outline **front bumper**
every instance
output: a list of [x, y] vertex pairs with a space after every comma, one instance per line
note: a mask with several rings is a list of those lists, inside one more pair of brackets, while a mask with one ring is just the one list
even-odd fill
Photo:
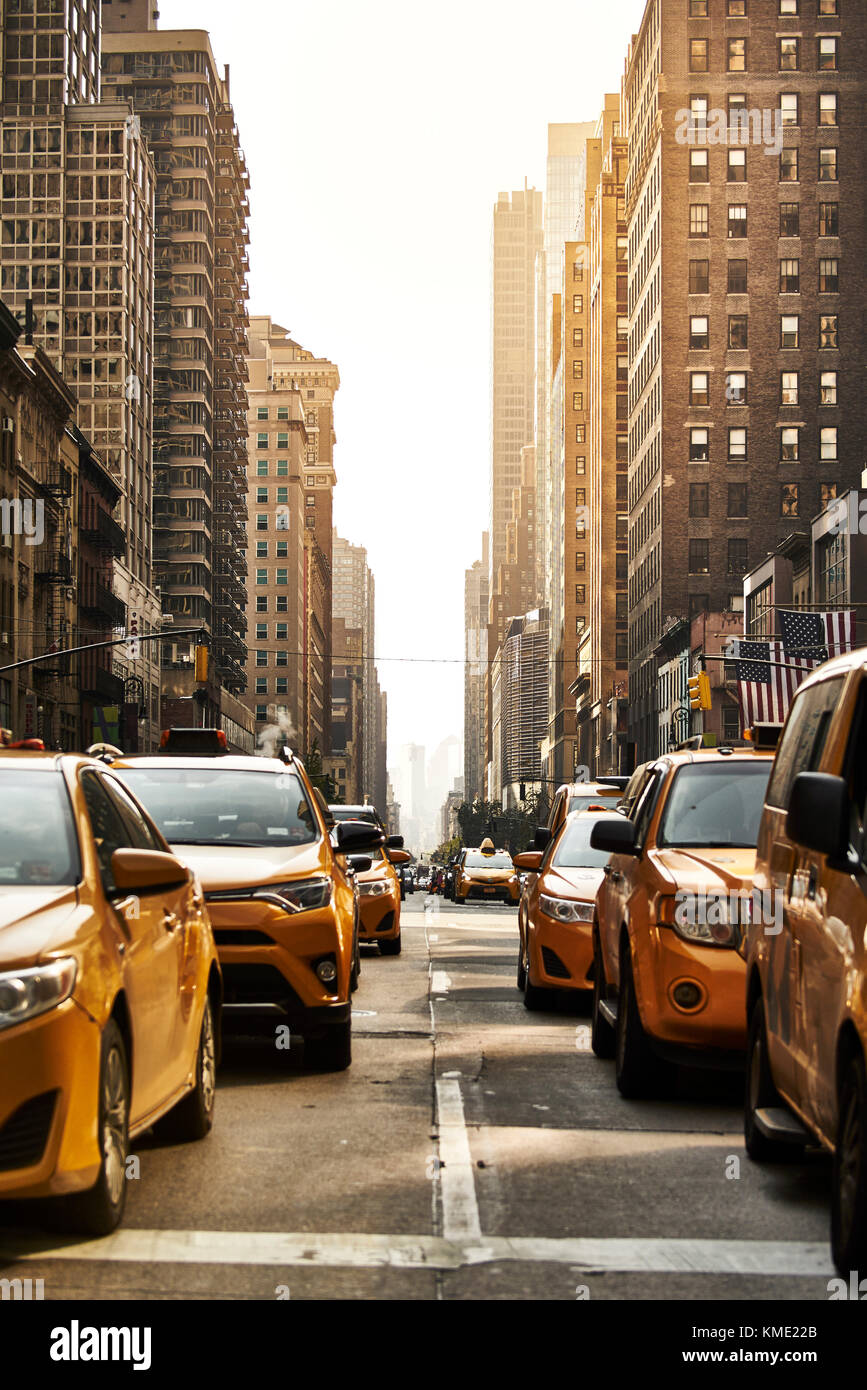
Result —
[[534, 921], [529, 935], [530, 949], [531, 982], [547, 988], [585, 991], [593, 988], [592, 974], [593, 962], [592, 926], [590, 922], [569, 924], [555, 921], [540, 913]]
[[461, 883], [456, 893], [456, 901], [465, 902], [469, 900], [500, 901], [517, 905], [520, 898], [520, 889], [518, 885], [500, 884], [492, 884], [481, 882]]
[[390, 894], [374, 898], [359, 897], [359, 939], [363, 942], [369, 942], [396, 938], [400, 930], [399, 900]]
[[[747, 1024], [744, 1006], [745, 986], [745, 963], [735, 949], [696, 945], [682, 939], [672, 927], [653, 927], [638, 954], [639, 968], [636, 974], [636, 991], [643, 1025], [656, 1049], [675, 1061], [675, 1051], [682, 1051], [681, 1063], [685, 1065], [728, 1067], [742, 1065], [747, 1045]], [[696, 1007], [684, 1009], [674, 1001], [673, 991], [679, 983], [697, 986], [701, 997]]]

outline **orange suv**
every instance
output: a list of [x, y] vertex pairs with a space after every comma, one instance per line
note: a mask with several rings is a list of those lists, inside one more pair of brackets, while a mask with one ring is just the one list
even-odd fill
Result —
[[756, 837], [773, 756], [750, 750], [675, 751], [645, 765], [630, 813], [601, 818], [591, 832], [590, 845], [611, 854], [596, 899], [594, 930], [594, 991], [592, 1043], [597, 1056], [615, 1056], [617, 1088], [627, 1097], [648, 1095], [672, 1082], [676, 1063], [736, 1068], [743, 1065], [746, 1042], [743, 1002], [744, 963], [737, 949], [753, 906], [751, 896]]

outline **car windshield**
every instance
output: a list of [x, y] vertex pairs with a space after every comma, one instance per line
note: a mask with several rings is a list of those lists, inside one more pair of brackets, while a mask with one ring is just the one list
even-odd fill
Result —
[[379, 816], [373, 808], [367, 807], [361, 807], [357, 808], [331, 805], [329, 809], [335, 821], [358, 820], [370, 822], [379, 826], [380, 822]]
[[10, 768], [0, 773], [0, 788], [3, 794], [0, 800], [0, 887], [28, 885], [70, 885], [79, 881], [81, 874], [79, 853], [69, 798], [61, 772], [27, 772]]
[[318, 834], [315, 819], [301, 783], [295, 772], [275, 773], [223, 768], [133, 768], [115, 769], [143, 803], [170, 844], [273, 846], [291, 846], [314, 841]]
[[760, 761], [712, 762], [687, 764], [677, 771], [663, 813], [657, 840], [657, 845], [684, 848], [705, 848], [722, 847], [755, 848], [772, 760], [768, 758]]
[[465, 868], [505, 869], [513, 867], [510, 855], [504, 853], [496, 854], [485, 854], [478, 853], [467, 855], [464, 864]]
[[615, 801], [619, 800], [623, 794], [619, 789], [612, 787], [601, 787], [593, 791], [570, 796], [568, 808], [569, 813], [585, 810], [592, 806], [597, 805], [601, 802], [610, 800]]
[[590, 848], [589, 840], [591, 831], [600, 818], [590, 817], [567, 823], [557, 842], [552, 858], [552, 866], [560, 868], [574, 868], [579, 867], [600, 868], [608, 862], [609, 852]]

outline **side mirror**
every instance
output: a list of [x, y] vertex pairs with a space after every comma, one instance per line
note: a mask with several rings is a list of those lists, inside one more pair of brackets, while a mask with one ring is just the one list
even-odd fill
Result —
[[386, 838], [385, 847], [388, 849], [393, 849], [402, 850], [404, 847], [404, 837], [401, 835], [391, 835]]
[[373, 861], [370, 856], [362, 855], [352, 855], [347, 857], [347, 866], [357, 873], [362, 873], [366, 872], [372, 868]]
[[850, 803], [847, 783], [843, 778], [816, 772], [802, 772], [794, 778], [786, 820], [786, 836], [804, 848], [826, 855], [833, 862], [845, 864], [848, 858]]
[[[402, 849], [398, 848], [390, 849], [386, 841], [386, 856], [393, 865], [402, 865], [411, 862], [411, 855]], [[396, 839], [401, 837], [392, 837]]]
[[362, 853], [377, 848], [381, 848], [385, 842], [385, 835], [373, 824], [363, 821], [346, 820], [337, 823], [334, 833], [337, 851], [343, 854]]
[[162, 889], [178, 887], [189, 881], [190, 876], [184, 865], [173, 854], [157, 851], [121, 848], [114, 851], [111, 858], [111, 872], [115, 887], [113, 896], [121, 896], [128, 893], [144, 894]]
[[543, 856], [542, 852], [536, 851], [525, 851], [514, 856], [513, 861], [514, 867], [519, 870], [527, 872], [538, 872], [542, 861]]
[[541, 852], [545, 850], [550, 842], [552, 835], [550, 828], [546, 826], [538, 826], [535, 832], [533, 843], [533, 849]]
[[590, 847], [610, 853], [638, 854], [635, 844], [635, 824], [630, 820], [612, 817], [597, 821], [592, 828], [590, 836]]

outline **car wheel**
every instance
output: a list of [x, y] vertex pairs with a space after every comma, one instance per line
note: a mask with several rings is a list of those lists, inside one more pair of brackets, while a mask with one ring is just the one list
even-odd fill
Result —
[[615, 1056], [616, 1046], [615, 1030], [600, 1013], [600, 1004], [606, 996], [606, 985], [604, 967], [598, 933], [594, 932], [594, 980], [591, 1027], [591, 1047], [597, 1057], [608, 1060]]
[[648, 1037], [641, 1021], [636, 995], [630, 956], [627, 948], [622, 951], [621, 961], [619, 1001], [615, 1044], [616, 1084], [623, 1098], [638, 1098], [656, 1096], [668, 1088], [675, 1075], [675, 1068], [658, 1060], [652, 1051]]
[[745, 1148], [750, 1158], [758, 1162], [783, 1162], [800, 1152], [799, 1147], [767, 1138], [758, 1128], [755, 1121], [755, 1111], [767, 1107], [780, 1107], [784, 1104], [774, 1084], [770, 1071], [764, 1006], [761, 997], [755, 1002], [750, 1016], [746, 1068], [744, 1122]]
[[401, 954], [401, 935], [400, 931], [395, 938], [380, 940], [379, 945], [381, 955], [386, 956], [397, 956]]
[[838, 1125], [833, 1168], [831, 1236], [832, 1254], [836, 1268], [845, 1277], [853, 1270], [862, 1268], [867, 1256], [867, 1106], [867, 1081], [863, 1057], [858, 1055], [849, 1062], [840, 1087], [838, 1107]]
[[519, 936], [519, 949], [517, 965], [517, 977], [516, 982], [518, 990], [524, 991], [526, 983], [526, 969], [524, 961], [523, 941]]
[[99, 1178], [89, 1191], [63, 1198], [59, 1210], [64, 1228], [83, 1234], [103, 1236], [111, 1233], [121, 1221], [125, 1204], [127, 1183], [126, 1168], [129, 1146], [130, 1081], [126, 1048], [118, 1026], [113, 1019], [108, 1021], [102, 1035], [98, 1107], [98, 1142], [102, 1159]]
[[533, 984], [530, 977], [529, 941], [527, 941], [523, 970], [524, 968], [523, 1002], [526, 1009], [533, 1012], [542, 1010], [550, 1006], [550, 992]]
[[304, 1045], [306, 1065], [316, 1071], [339, 1071], [347, 1069], [351, 1063], [351, 1021], [343, 1025], [331, 1027], [325, 1037], [306, 1040]]
[[360, 947], [357, 926], [354, 936], [354, 944], [353, 957], [350, 976], [350, 991], [354, 992], [358, 990], [361, 970]]
[[160, 1140], [182, 1143], [200, 1140], [210, 1132], [213, 1122], [216, 1085], [216, 1046], [213, 1005], [207, 996], [203, 1014], [197, 1056], [194, 1088], [153, 1127]]

